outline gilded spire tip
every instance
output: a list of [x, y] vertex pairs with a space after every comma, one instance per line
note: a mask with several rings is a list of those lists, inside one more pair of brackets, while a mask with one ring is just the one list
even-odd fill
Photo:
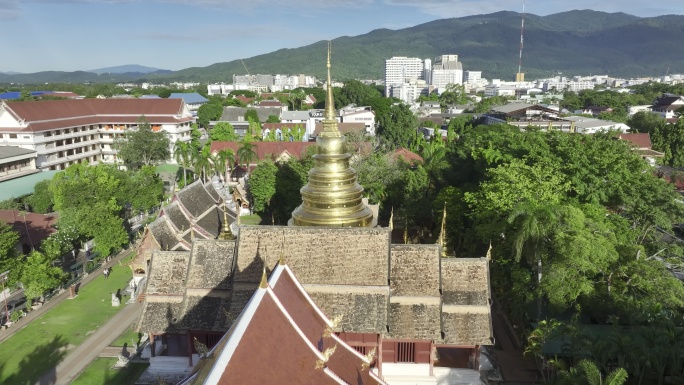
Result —
[[393, 225], [393, 208], [392, 206], [391, 213], [389, 221], [389, 225], [390, 233], [392, 232], [394, 226]]
[[262, 273], [261, 281], [259, 287], [263, 289], [267, 288], [268, 286], [268, 280], [265, 265], [264, 265]]
[[331, 41], [328, 41], [327, 64], [326, 63], [327, 71], [327, 77], [326, 98], [325, 111], [323, 123], [323, 129], [322, 136], [341, 136], [337, 124], [333, 92], [331, 73]]
[[286, 264], [284, 254], [284, 246], [285, 242], [284, 233], [283, 234], [283, 238], [281, 247], [281, 251], [279, 261], [279, 265], [284, 265]]

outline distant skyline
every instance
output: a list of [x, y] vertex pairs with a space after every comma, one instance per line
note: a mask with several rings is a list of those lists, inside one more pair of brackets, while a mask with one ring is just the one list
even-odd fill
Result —
[[[379, 28], [400, 29], [439, 19], [489, 13], [506, 10], [522, 12], [523, 0], [220, 0], [0, 0], [0, 20], [4, 35], [0, 42], [0, 72], [74, 71], [133, 64], [172, 70], [199, 67], [267, 53], [284, 48], [298, 48], [321, 40], [364, 34]], [[525, 0], [525, 12], [542, 16], [577, 9], [589, 9], [608, 12], [622, 12], [641, 17], [647, 17], [671, 14], [684, 15], [684, 2], [649, 2], [642, 0], [605, 0], [601, 2], [586, 0]]]

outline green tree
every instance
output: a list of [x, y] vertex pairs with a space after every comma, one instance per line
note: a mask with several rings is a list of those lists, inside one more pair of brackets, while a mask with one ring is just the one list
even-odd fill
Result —
[[0, 222], [0, 274], [15, 267], [18, 255], [16, 247], [20, 238], [19, 233], [14, 230], [11, 226], [3, 222]]
[[415, 132], [417, 125], [417, 121], [415, 116], [410, 110], [408, 106], [404, 104], [400, 104], [391, 106], [387, 115], [379, 118], [377, 133], [384, 144], [390, 149], [394, 149], [402, 147], [408, 147], [411, 139], [415, 136]]
[[244, 120], [246, 121], [249, 121], [260, 122], [260, 120], [257, 111], [254, 109], [249, 109], [245, 112], [244, 116]]
[[586, 359], [581, 361], [575, 366], [566, 371], [559, 371], [559, 385], [575, 385], [579, 384], [596, 385], [621, 385], [625, 384], [628, 378], [628, 372], [622, 367], [616, 369], [604, 377], [595, 363]]
[[221, 117], [223, 113], [223, 107], [220, 101], [215, 102], [211, 101], [202, 105], [201, 105], [197, 111], [197, 120], [201, 127], [208, 129], [211, 121], [218, 121]]
[[114, 145], [118, 152], [118, 156], [129, 169], [137, 169], [144, 165], [153, 165], [161, 163], [167, 160], [170, 155], [169, 148], [170, 142], [166, 133], [162, 131], [153, 131], [151, 125], [143, 115], [138, 120], [138, 128], [127, 130], [122, 139], [117, 139]]
[[465, 87], [463, 85], [455, 84], [450, 84], [446, 86], [446, 90], [439, 95], [439, 99], [440, 105], [443, 111], [450, 105], [460, 105], [468, 103], [469, 99], [465, 91]]
[[264, 214], [271, 211], [271, 203], [276, 191], [276, 174], [278, 170], [277, 166], [270, 160], [263, 160], [257, 164], [257, 165], [250, 175], [249, 182], [249, 193], [251, 196], [252, 206], [254, 211], [260, 214]]
[[652, 135], [653, 148], [664, 153], [663, 163], [673, 167], [684, 167], [684, 119], [679, 119], [676, 124], [666, 125], [657, 125]]
[[57, 287], [65, 280], [66, 275], [60, 267], [53, 267], [52, 260], [42, 253], [36, 250], [30, 253], [21, 267], [20, 280], [24, 288], [24, 293], [29, 303], [45, 294], [49, 290]]
[[215, 166], [216, 172], [220, 174], [222, 180], [226, 183], [229, 179], [229, 176], [235, 164], [236, 160], [235, 155], [231, 149], [224, 149], [217, 152], [214, 159], [222, 166], [218, 167]]
[[243, 141], [241, 146], [237, 152], [238, 162], [248, 168], [256, 159], [257, 161], [256, 145], [248, 141]]
[[647, 111], [640, 111], [635, 114], [627, 121], [627, 125], [630, 127], [632, 132], [643, 133], [648, 133], [652, 135], [658, 129], [666, 124], [666, 121], [660, 116]]
[[211, 141], [237, 141], [239, 138], [231, 124], [227, 122], [218, 122], [210, 131], [210, 137]]
[[46, 180], [36, 183], [33, 194], [27, 198], [27, 202], [31, 207], [34, 212], [45, 214], [45, 213], [49, 213], [52, 209], [53, 204], [52, 199], [52, 195], [49, 190], [50, 180]]
[[[301, 110], [303, 101], [306, 97], [306, 96], [305, 92], [301, 89], [295, 89], [297, 90], [293, 90], [289, 93], [288, 100], [288, 101], [291, 106], [292, 110]], [[258, 121], [258, 116], [257, 119]]]
[[181, 165], [183, 172], [183, 185], [186, 186], [187, 184], [187, 169], [192, 163], [193, 158], [196, 153], [192, 148], [190, 143], [180, 141], [176, 141], [174, 145], [174, 157], [177, 163]]
[[269, 115], [266, 121], [266, 123], [279, 123], [281, 122], [279, 117], [275, 115]]

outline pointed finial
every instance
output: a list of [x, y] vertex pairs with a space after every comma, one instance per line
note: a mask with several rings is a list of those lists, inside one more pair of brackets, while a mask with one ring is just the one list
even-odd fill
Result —
[[263, 289], [267, 288], [268, 286], [268, 280], [265, 264], [263, 267], [261, 281], [259, 287]]
[[218, 237], [219, 239], [224, 240], [230, 240], [235, 239], [235, 237], [230, 228], [230, 226], [228, 222], [226, 201], [224, 199], [223, 208], [223, 224], [221, 232]]
[[392, 206], [391, 213], [389, 221], [389, 223], [390, 235], [393, 229], [393, 208]]
[[341, 135], [338, 129], [336, 117], [333, 93], [331, 73], [331, 41], [328, 42], [327, 67], [327, 82], [326, 97], [325, 112], [323, 122], [323, 130], [320, 135], [324, 137], [340, 137]]
[[194, 227], [192, 227], [190, 228], [191, 232], [191, 242], [194, 242], [195, 238], [195, 236]]
[[451, 254], [447, 244], [448, 243], [446, 231], [446, 222], [447, 214], [446, 201], [444, 201], [443, 215], [440, 232], [438, 240], [438, 243], [441, 248], [441, 253], [442, 257], [450, 256]]
[[280, 257], [279, 261], [279, 265], [284, 265], [286, 264], [284, 256], [284, 249], [285, 239], [285, 235], [283, 232], [283, 237], [282, 241]]
[[492, 245], [491, 240], [489, 246], [489, 247], [485, 257], [487, 261], [491, 261], [492, 257]]
[[408, 230], [408, 217], [406, 214], [405, 219], [405, 226], [403, 236], [404, 244], [408, 244], [409, 239]]

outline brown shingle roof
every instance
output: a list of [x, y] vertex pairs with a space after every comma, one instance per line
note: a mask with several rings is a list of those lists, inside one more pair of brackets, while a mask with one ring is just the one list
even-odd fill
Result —
[[412, 164], [417, 164], [423, 162], [423, 158], [419, 155], [411, 151], [404, 148], [399, 148], [390, 154], [390, 158], [394, 160], [401, 159], [407, 163]]
[[40, 243], [56, 231], [55, 226], [58, 218], [55, 213], [46, 215], [29, 212], [22, 212], [15, 210], [0, 210], [0, 221], [4, 222], [13, 227], [20, 235], [20, 242], [27, 245], [32, 245], [37, 248]]
[[619, 135], [619, 138], [630, 142], [638, 148], [643, 149], [651, 149], [652, 145], [649, 133], [625, 133]]

